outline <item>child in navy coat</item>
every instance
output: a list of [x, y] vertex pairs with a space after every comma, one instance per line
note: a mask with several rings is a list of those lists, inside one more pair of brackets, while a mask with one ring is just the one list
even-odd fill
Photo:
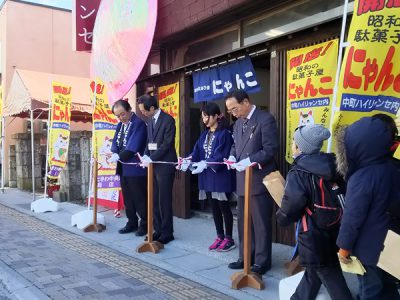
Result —
[[[212, 162], [223, 162], [224, 158], [229, 156], [230, 151], [233, 141], [231, 132], [227, 129], [229, 125], [227, 120], [221, 116], [221, 111], [217, 104], [210, 102], [205, 105], [202, 109], [202, 120], [207, 128], [201, 135], [195, 145], [193, 151], [189, 157], [184, 159], [184, 163], [180, 166], [180, 170], [185, 171], [192, 162], [192, 174], [198, 174], [199, 186], [199, 199], [203, 200], [207, 199], [212, 205], [213, 216], [217, 233], [217, 237], [208, 250], [215, 251], [223, 252], [231, 250], [236, 247], [232, 237], [233, 223], [233, 217], [229, 202], [226, 193], [232, 193], [235, 189], [235, 174], [222, 164], [212, 164]], [[223, 225], [225, 221], [225, 232]]]

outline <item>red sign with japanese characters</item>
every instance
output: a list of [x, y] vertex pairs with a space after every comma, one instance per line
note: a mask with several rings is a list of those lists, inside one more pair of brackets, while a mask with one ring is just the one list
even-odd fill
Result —
[[163, 111], [170, 115], [175, 119], [176, 127], [175, 146], [178, 156], [180, 152], [180, 117], [179, 110], [180, 112], [179, 89], [179, 82], [177, 82], [172, 84], [164, 86], [161, 86], [158, 88], [159, 106]]
[[79, 51], [90, 51], [92, 47], [93, 31], [94, 26], [97, 13], [101, 0], [74, 0], [73, 19], [73, 24], [75, 29], [72, 34], [74, 34], [73, 39], [74, 50]]
[[400, 121], [399, 109], [400, 105], [400, 10], [400, 0], [356, 0], [354, 6], [354, 13], [350, 27], [348, 37], [349, 46], [347, 48], [342, 64], [338, 86], [337, 105], [340, 110], [335, 115], [335, 129], [339, 125], [350, 124], [362, 117], [380, 113], [384, 113], [396, 117], [399, 125]]
[[287, 52], [287, 142], [286, 161], [292, 162], [291, 144], [293, 139], [293, 133], [298, 126], [310, 124], [320, 124], [329, 127], [331, 112], [331, 106], [333, 95], [335, 77], [337, 66], [338, 40], [337, 39], [305, 48], [292, 50]]

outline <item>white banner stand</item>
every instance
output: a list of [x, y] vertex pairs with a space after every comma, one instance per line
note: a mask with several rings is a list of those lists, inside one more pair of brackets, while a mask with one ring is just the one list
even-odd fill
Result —
[[36, 213], [51, 212], [55, 212], [59, 210], [59, 204], [51, 198], [45, 197], [41, 198], [40, 198], [31, 203], [31, 211]]
[[[71, 221], [71, 227], [75, 226], [79, 229], [82, 230], [86, 228], [93, 223], [93, 210], [84, 210], [80, 212], [73, 215], [72, 214]], [[105, 217], [101, 213], [97, 213], [97, 224], [100, 224], [105, 226]]]
[[55, 212], [59, 210], [59, 204], [51, 198], [47, 198], [47, 179], [48, 165], [49, 143], [50, 121], [52, 98], [52, 93], [50, 96], [48, 112], [47, 133], [46, 157], [45, 170], [45, 186], [43, 198], [40, 198], [35, 201], [35, 189], [34, 166], [34, 134], [33, 117], [33, 113], [31, 110], [31, 133], [32, 147], [31, 145], [32, 151], [32, 174], [33, 194], [34, 200], [31, 204], [31, 211], [38, 213], [49, 212]]
[[[88, 203], [87, 210], [84, 210], [71, 216], [71, 226], [77, 226], [78, 229], [82, 230], [86, 228], [93, 223], [93, 219], [94, 215], [93, 210], [90, 209], [90, 200], [93, 193], [93, 186], [94, 180], [98, 180], [93, 175], [93, 167], [94, 161], [93, 156], [95, 143], [94, 142], [94, 132], [95, 130], [93, 121], [92, 128], [92, 140], [90, 168], [89, 188], [88, 195]], [[97, 224], [104, 225], [105, 227], [105, 218], [103, 214], [97, 213]], [[96, 106], [96, 81], [94, 82], [93, 103], [93, 113]]]
[[330, 138], [328, 139], [327, 152], [330, 153], [332, 152], [332, 144], [334, 136], [333, 131], [334, 120], [336, 112], [340, 109], [336, 106], [337, 98], [337, 94], [340, 74], [342, 63], [343, 51], [349, 44], [344, 41], [348, 11], [348, 7], [349, 5], [348, 0], [344, 0], [343, 11], [342, 23], [340, 39], [339, 45], [339, 49], [337, 65], [337, 69], [335, 79], [334, 91], [332, 99], [331, 108], [331, 117], [329, 127], [331, 134]]
[[5, 186], [5, 173], [4, 175], [5, 169], [4, 163], [5, 161], [5, 156], [4, 158], [5, 152], [5, 117], [1, 116], [2, 120], [1, 127], [2, 125], [1, 134], [1, 157], [1, 190], [3, 194], [5, 192], [4, 188], [5, 190], [4, 184]]

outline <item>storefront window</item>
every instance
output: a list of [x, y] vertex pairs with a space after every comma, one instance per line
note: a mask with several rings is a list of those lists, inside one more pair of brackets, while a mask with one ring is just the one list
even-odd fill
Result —
[[143, 68], [141, 76], [146, 77], [160, 73], [160, 54], [159, 50], [152, 50], [152, 52], [150, 53], [145, 65]]
[[239, 48], [239, 30], [235, 29], [226, 32], [217, 36], [200, 41], [190, 45], [188, 47], [184, 57], [184, 64], [188, 64], [188, 63], [201, 60], [206, 58], [215, 56], [219, 54], [226, 53]]
[[[299, 3], [294, 6], [271, 15], [267, 15], [257, 19], [249, 21], [244, 23], [243, 28], [244, 46], [253, 44], [268, 40], [297, 31], [341, 17], [343, 13], [343, 0], [307, 0], [305, 1], [298, 1]], [[348, 7], [348, 12], [353, 12], [354, 1], [351, 0]]]
[[185, 44], [177, 48], [175, 47], [169, 49], [171, 57], [169, 68], [177, 68], [195, 62], [235, 50], [240, 47], [239, 36], [239, 26], [235, 26], [227, 29], [222, 32], [219, 32], [211, 36], [206, 37], [191, 43]]

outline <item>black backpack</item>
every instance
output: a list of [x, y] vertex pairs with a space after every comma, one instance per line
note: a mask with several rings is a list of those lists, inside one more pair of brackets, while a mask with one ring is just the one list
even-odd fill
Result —
[[325, 230], [337, 230], [340, 226], [345, 202], [344, 191], [337, 183], [325, 180], [322, 178], [311, 174], [312, 187], [311, 204], [306, 208], [306, 212], [310, 217], [313, 223], [317, 228]]

